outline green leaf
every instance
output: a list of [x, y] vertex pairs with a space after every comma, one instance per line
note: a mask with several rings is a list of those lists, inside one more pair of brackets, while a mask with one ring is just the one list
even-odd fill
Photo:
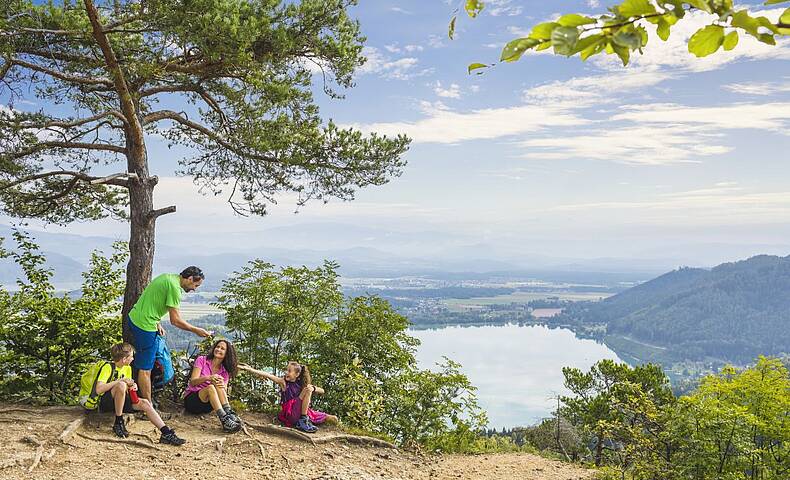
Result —
[[606, 43], [606, 37], [603, 33], [586, 37], [578, 41], [575, 49], [580, 53], [580, 59], [585, 60], [591, 56], [599, 53], [604, 50]]
[[506, 45], [502, 51], [500, 61], [511, 62], [517, 61], [522, 56], [525, 51], [534, 47], [541, 43], [541, 41], [537, 39], [526, 37], [513, 40]]
[[699, 57], [705, 57], [717, 51], [722, 45], [724, 37], [724, 28], [718, 25], [708, 25], [694, 33], [689, 40], [688, 45], [689, 52]]
[[739, 40], [739, 36], [737, 31], [732, 31], [724, 37], [723, 44], [723, 48], [725, 51], [729, 51], [733, 49], [737, 46]]
[[707, 0], [683, 0], [687, 3], [698, 9], [702, 10], [709, 13], [713, 13], [710, 5]]
[[651, 4], [649, 0], [625, 0], [620, 6], [616, 7], [620, 15], [627, 18], [656, 13], [655, 7]]
[[550, 40], [554, 29], [560, 25], [555, 22], [544, 22], [533, 27], [529, 35], [530, 38], [544, 40]]
[[[470, 74], [475, 70], [483, 68], [487, 68], [489, 65], [481, 63], [473, 63], [468, 66], [468, 74]], [[477, 72], [480, 73], [482, 72]]]
[[567, 14], [560, 17], [557, 21], [561, 26], [570, 27], [575, 27], [587, 24], [597, 23], [597, 20], [593, 18], [576, 14]]
[[574, 27], [570, 27], [558, 26], [552, 32], [551, 40], [555, 54], [566, 55], [572, 55], [574, 52], [574, 48], [580, 34], [578, 28]]
[[540, 51], [545, 50], [551, 47], [552, 43], [550, 40], [548, 40], [543, 42], [535, 48], [536, 51]]
[[657, 27], [657, 34], [661, 40], [665, 41], [669, 38], [670, 34], [670, 25], [662, 16], [659, 20]]
[[785, 3], [789, 1], [790, 1], [790, 0], [768, 0], [763, 4], [768, 5], [777, 4], [781, 3]]
[[624, 47], [614, 44], [610, 44], [612, 49], [618, 56], [622, 60], [623, 66], [627, 66], [629, 62], [630, 56], [630, 51], [628, 48]]
[[484, 7], [484, 2], [477, 0], [467, 0], [465, 4], [465, 9], [468, 15], [472, 18], [474, 18], [481, 13]]
[[779, 19], [779, 23], [784, 24], [790, 24], [790, 8], [787, 8], [782, 14]]
[[634, 32], [625, 32], [621, 30], [613, 36], [612, 40], [614, 44], [618, 46], [627, 48], [630, 50], [635, 50], [641, 47], [641, 36]]
[[457, 17], [453, 16], [449, 25], [448, 36], [451, 40], [454, 38], [455, 29]]
[[760, 24], [758, 20], [750, 16], [748, 10], [739, 10], [732, 15], [731, 26], [743, 29], [753, 36], [757, 36]]

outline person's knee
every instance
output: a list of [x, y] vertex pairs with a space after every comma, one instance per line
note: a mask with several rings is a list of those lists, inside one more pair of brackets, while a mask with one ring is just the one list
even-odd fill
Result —
[[139, 370], [138, 373], [138, 378], [150, 378], [151, 374], [151, 370]]
[[113, 391], [117, 393], [126, 393], [128, 387], [126, 383], [127, 382], [119, 382], [113, 387]]

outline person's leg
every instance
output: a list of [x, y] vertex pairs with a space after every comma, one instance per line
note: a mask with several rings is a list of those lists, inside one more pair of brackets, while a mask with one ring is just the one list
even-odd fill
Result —
[[301, 403], [301, 415], [307, 415], [308, 409], [309, 411], [312, 395], [312, 389], [303, 388], [299, 396]]
[[210, 385], [198, 391], [198, 395], [201, 401], [205, 403], [210, 403], [214, 412], [222, 409], [224, 414], [224, 411], [216, 388], [214, 385]]
[[138, 395], [140, 399], [145, 399], [150, 402], [152, 399], [151, 388], [151, 370], [139, 370], [137, 379], [138, 389]]
[[224, 384], [218, 387], [215, 387], [217, 392], [218, 397], [222, 406], [228, 405], [229, 403], [228, 399], [227, 394], [226, 386]]
[[112, 388], [111, 391], [113, 397], [115, 412], [116, 417], [122, 416], [128, 387], [125, 382], [120, 382]]
[[132, 407], [135, 410], [141, 411], [145, 412], [148, 419], [159, 429], [160, 429], [165, 425], [160, 415], [156, 411], [153, 407], [152, 403], [145, 399], [141, 398], [137, 404], [133, 404]]

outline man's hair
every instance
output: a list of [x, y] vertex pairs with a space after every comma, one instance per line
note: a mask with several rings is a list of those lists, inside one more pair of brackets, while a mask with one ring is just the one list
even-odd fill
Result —
[[189, 278], [198, 277], [201, 279], [205, 279], [204, 274], [200, 268], [196, 266], [189, 266], [183, 270], [179, 275], [183, 278]]
[[121, 343], [111, 346], [111, 357], [114, 362], [119, 361], [131, 354], [135, 352], [135, 348], [131, 344], [127, 343]]

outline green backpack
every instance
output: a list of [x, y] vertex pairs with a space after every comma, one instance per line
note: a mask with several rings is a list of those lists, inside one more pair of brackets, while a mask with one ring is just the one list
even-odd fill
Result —
[[79, 398], [79, 403], [85, 408], [89, 410], [93, 410], [97, 408], [101, 398], [96, 391], [96, 385], [100, 374], [106, 365], [110, 364], [111, 370], [109, 378], [111, 379], [115, 371], [115, 364], [107, 361], [99, 361], [92, 365], [83, 375], [81, 379]]

